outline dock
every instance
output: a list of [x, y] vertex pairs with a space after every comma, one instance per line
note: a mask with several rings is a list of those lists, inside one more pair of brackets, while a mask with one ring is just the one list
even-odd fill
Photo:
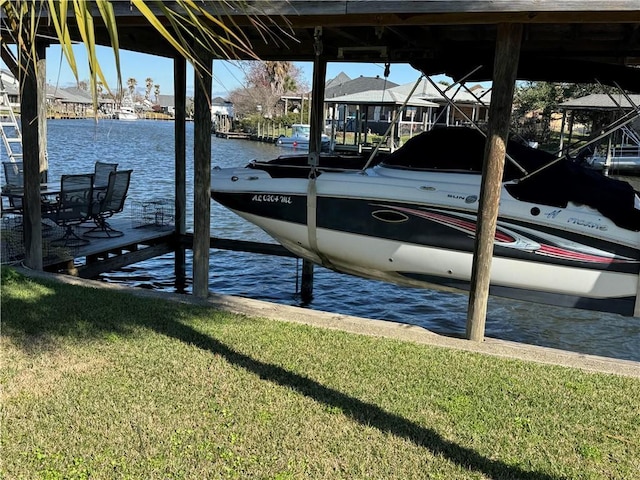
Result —
[[[173, 225], [153, 225], [135, 226], [127, 216], [115, 218], [110, 221], [112, 227], [123, 232], [123, 236], [108, 238], [91, 238], [87, 245], [59, 244], [55, 241], [64, 232], [60, 227], [43, 224], [43, 266], [46, 271], [71, 274], [83, 278], [97, 278], [101, 273], [146, 260], [174, 251], [177, 243]], [[22, 241], [22, 227], [19, 216], [10, 220], [3, 217], [2, 228], [2, 263], [8, 265], [21, 265], [24, 258], [24, 245]], [[79, 227], [76, 232], [82, 238], [83, 228]]]
[[215, 136], [219, 138], [232, 139], [251, 139], [251, 134], [246, 132], [240, 132], [228, 131], [224, 132], [220, 131], [216, 131]]
[[[152, 259], [165, 254], [193, 248], [193, 233], [178, 235], [173, 224], [139, 224], [127, 215], [123, 215], [118, 218], [113, 218], [109, 223], [115, 229], [123, 232], [123, 236], [108, 238], [91, 238], [87, 245], [57, 245], [51, 241], [60, 236], [63, 231], [59, 228], [46, 226], [44, 234], [43, 264], [45, 272], [62, 273], [85, 279], [96, 279], [102, 273], [120, 269], [128, 265]], [[24, 248], [19, 218], [15, 217], [13, 225], [5, 218], [2, 223], [1, 248], [3, 265], [21, 266], [24, 258]], [[280, 245], [223, 238], [212, 236], [209, 242], [211, 248], [296, 258], [293, 254]], [[83, 232], [81, 227], [76, 230], [80, 237]]]

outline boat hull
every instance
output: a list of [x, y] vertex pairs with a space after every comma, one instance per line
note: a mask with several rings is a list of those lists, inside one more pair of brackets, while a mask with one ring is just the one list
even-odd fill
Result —
[[128, 113], [118, 113], [117, 118], [118, 120], [127, 121], [134, 121], [138, 119], [137, 115]]
[[[315, 179], [271, 178], [263, 172], [247, 169], [216, 172], [212, 178], [212, 198], [264, 230], [296, 255], [340, 272], [412, 286], [460, 291], [469, 289], [472, 267], [479, 181], [467, 175], [439, 176], [437, 184], [416, 177], [415, 173], [380, 170], [377, 175], [326, 173]], [[501, 296], [556, 305], [633, 315], [640, 265], [639, 234], [618, 228], [591, 209], [551, 207], [516, 201], [504, 190], [494, 246], [490, 293]]]
[[593, 169], [602, 171], [605, 170], [611, 173], [619, 173], [636, 174], [640, 173], [640, 155], [630, 155], [628, 156], [615, 156], [608, 160], [606, 157], [593, 157], [588, 160], [588, 165]]

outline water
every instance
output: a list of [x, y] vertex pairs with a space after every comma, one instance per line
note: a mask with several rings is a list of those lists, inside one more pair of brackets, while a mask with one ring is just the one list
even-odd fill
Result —
[[[140, 120], [135, 122], [78, 120], [51, 120], [48, 124], [48, 149], [51, 180], [57, 180], [62, 173], [92, 172], [95, 161], [116, 161], [121, 169], [134, 169], [125, 214], [129, 214], [132, 202], [164, 198], [172, 199], [174, 190], [174, 122]], [[640, 319], [611, 314], [553, 307], [490, 297], [485, 334], [490, 337], [604, 356], [640, 361]], [[308, 308], [417, 325], [439, 333], [458, 335], [464, 334], [468, 296], [410, 288], [338, 274], [317, 266], [314, 281], [314, 298]], [[209, 285], [211, 292], [236, 295], [291, 305], [299, 305], [297, 271], [302, 265], [295, 259], [217, 250], [211, 250]], [[176, 291], [173, 253], [102, 275], [103, 280], [143, 288]], [[227, 140], [213, 137], [212, 164], [223, 167], [244, 165], [254, 158], [269, 159], [282, 151], [273, 145], [243, 140]], [[219, 237], [268, 242], [274, 242], [265, 233], [217, 204], [212, 202], [212, 233]], [[187, 124], [187, 218], [191, 220], [193, 209], [193, 124]], [[191, 278], [190, 250], [186, 269]], [[192, 229], [192, 222], [187, 220], [187, 230]]]

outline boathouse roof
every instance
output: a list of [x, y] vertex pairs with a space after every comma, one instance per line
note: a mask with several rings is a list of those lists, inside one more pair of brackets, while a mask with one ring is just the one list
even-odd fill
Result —
[[384, 91], [380, 90], [371, 90], [362, 92], [330, 98], [325, 98], [325, 103], [333, 103], [351, 105], [401, 105], [405, 103], [409, 106], [424, 107], [438, 107], [437, 103], [422, 99], [414, 95], [407, 101], [408, 92], [404, 94], [400, 92], [389, 90]]
[[[607, 85], [617, 81], [621, 87], [633, 91], [640, 91], [640, 69], [628, 67], [640, 65], [640, 11], [637, 0], [571, 0], [559, 1], [521, 0], [468, 0], [446, 1], [436, 0], [401, 2], [394, 0], [367, 1], [337, 0], [318, 2], [291, 0], [286, 2], [247, 2], [244, 8], [234, 8], [234, 2], [211, 1], [200, 4], [213, 16], [231, 19], [247, 40], [253, 53], [262, 60], [312, 61], [316, 57], [318, 37], [322, 43], [322, 55], [329, 61], [409, 63], [428, 75], [444, 74], [456, 81], [464, 78], [467, 82], [489, 81], [492, 77], [497, 31], [500, 24], [520, 24], [524, 26], [517, 77], [523, 80], [592, 83], [594, 78]], [[112, 2], [118, 26], [120, 48], [172, 58], [177, 52], [129, 2]], [[95, 41], [100, 45], [111, 45], [110, 32], [99, 22], [95, 22]], [[38, 28], [42, 38], [57, 38], [53, 23], [41, 22]], [[159, 6], [149, 5], [161, 23], [169, 26]], [[230, 56], [249, 60], [248, 53], [233, 51]], [[88, 2], [90, 8], [99, 16], [95, 2]], [[72, 39], [80, 40], [75, 29], [71, 28]]]
[[[573, 110], [617, 110], [618, 108], [627, 109], [633, 108], [640, 104], [640, 95], [636, 94], [628, 95], [628, 98], [619, 93], [615, 93], [610, 95], [604, 94], [591, 94], [578, 98], [567, 100], [559, 105], [562, 109]], [[629, 100], [634, 103], [632, 107]]]
[[64, 89], [56, 88], [54, 86], [54, 91], [59, 95], [63, 103], [67, 103], [82, 104], [89, 105], [93, 103], [92, 98], [90, 93], [84, 90], [74, 87], [62, 88]]
[[351, 79], [348, 75], [343, 72], [340, 72], [337, 76], [331, 79], [327, 80], [326, 84], [325, 85], [325, 89], [328, 89], [351, 80]]
[[[448, 85], [443, 84], [439, 84], [438, 88], [426, 79], [422, 78], [415, 89], [413, 97], [421, 98], [428, 101], [441, 102], [445, 100], [445, 96], [452, 99], [455, 99], [456, 103], [478, 103], [477, 99], [470, 93], [465, 90], [447, 90]], [[414, 87], [416, 82], [411, 82], [392, 88], [391, 91], [399, 94], [408, 95]], [[484, 102], [488, 103], [491, 98], [486, 96], [482, 98]], [[478, 96], [477, 91], [475, 96]]]
[[5, 90], [9, 96], [19, 96], [19, 85], [17, 81], [10, 71], [2, 69], [0, 72], [0, 88]]
[[356, 78], [345, 81], [341, 83], [332, 82], [330, 86], [325, 86], [325, 98], [330, 98], [370, 91], [382, 91], [399, 85], [378, 76], [374, 77], [367, 77], [361, 76]]

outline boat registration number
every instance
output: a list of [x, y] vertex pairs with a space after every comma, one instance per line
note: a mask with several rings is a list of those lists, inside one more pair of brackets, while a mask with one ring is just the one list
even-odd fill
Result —
[[291, 204], [292, 200], [291, 196], [282, 195], [264, 194], [254, 194], [251, 200], [255, 202], [278, 203]]

